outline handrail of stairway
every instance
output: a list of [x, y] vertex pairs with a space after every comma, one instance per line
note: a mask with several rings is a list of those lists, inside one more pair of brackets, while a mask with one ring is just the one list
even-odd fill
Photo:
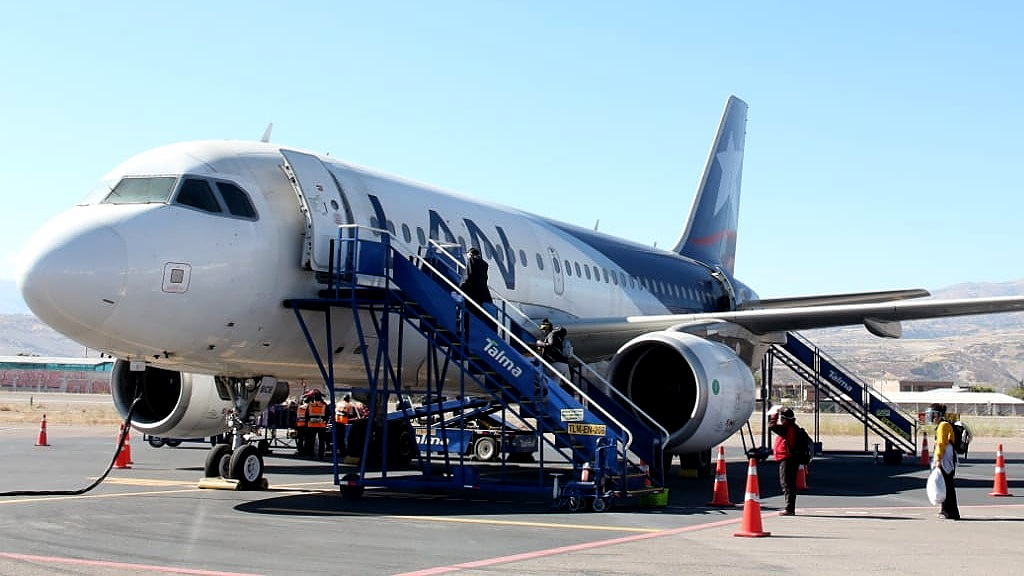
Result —
[[[872, 396], [888, 405], [895, 408], [911, 425], [911, 439], [908, 441], [916, 445], [916, 431], [918, 423], [916, 418], [887, 397], [880, 391], [876, 389], [851, 372], [836, 359], [811, 342], [811, 341], [796, 332], [790, 332], [795, 338], [814, 352], [835, 366], [842, 368], [846, 374], [856, 380], [862, 389], [866, 390], [869, 396]], [[863, 408], [863, 400], [857, 401], [859, 406]]]
[[[610, 383], [606, 378], [574, 353], [571, 353], [571, 360], [589, 375], [585, 379], [599, 385], [615, 399], [629, 408], [650, 427], [660, 432], [663, 439], [661, 449], [670, 437], [668, 431], [658, 422], [644, 411]], [[539, 330], [539, 325], [513, 302], [506, 298], [498, 291], [492, 290], [492, 297], [497, 297], [503, 304], [503, 312], [510, 315], [519, 323]], [[428, 238], [428, 244], [434, 248], [436, 252], [444, 256], [461, 272], [466, 266], [461, 260], [447, 250], [448, 245], [453, 247], [453, 243], [442, 243]], [[567, 382], [576, 390], [582, 392], [570, 381], [552, 368], [552, 372], [556, 373], [563, 382]], [[550, 367], [540, 354], [536, 353], [533, 346], [528, 347], [534, 356]]]
[[[845, 394], [834, 395], [834, 401], [847, 412], [854, 416], [873, 432], [884, 437], [890, 437], [897, 441], [896, 443], [910, 448], [912, 452], [916, 449], [916, 438], [906, 439], [899, 434], [895, 434], [892, 428], [883, 424], [877, 416], [865, 410], [862, 402], [853, 400]], [[780, 347], [772, 347], [777, 349], [770, 352], [787, 367], [809, 382], [818, 386], [824, 386], [828, 391], [841, 392], [841, 388], [826, 378], [815, 379], [813, 371], [809, 370], [786, 350]], [[916, 434], [916, 429], [912, 435]]]
[[[633, 441], [633, 435], [631, 431], [562, 374], [558, 371], [537, 352], [533, 346], [523, 341], [511, 331], [498, 319], [493, 316], [484, 308], [467, 296], [464, 291], [439, 270], [423, 258], [417, 255], [418, 262], [434, 273], [451, 289], [463, 297], [466, 305], [471, 305], [498, 328], [500, 333], [506, 335], [511, 343], [517, 344], [523, 353], [532, 357], [548, 370], [549, 375], [556, 378], [587, 401], [588, 409], [595, 409], [605, 417], [607, 421], [625, 433], [627, 440], [624, 446], [624, 450], [629, 450]], [[532, 323], [530, 319], [510, 301], [500, 294], [492, 290], [492, 297], [500, 301], [506, 314], [510, 308], [524, 319]], [[445, 250], [435, 243], [440, 250]]]

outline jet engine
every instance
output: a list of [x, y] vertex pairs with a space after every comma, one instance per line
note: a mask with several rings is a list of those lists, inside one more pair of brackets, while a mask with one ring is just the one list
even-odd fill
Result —
[[[214, 376], [184, 373], [148, 366], [142, 371], [131, 371], [129, 361], [117, 360], [112, 370], [111, 390], [115, 406], [122, 416], [126, 416], [137, 395], [142, 397], [133, 414], [132, 426], [141, 432], [155, 436], [175, 438], [199, 438], [225, 433], [229, 429], [226, 414], [235, 410], [229, 389], [219, 383]], [[275, 388], [263, 407], [254, 407], [260, 411], [267, 404], [282, 402], [288, 395], [287, 383], [275, 382]]]
[[710, 449], [729, 437], [747, 421], [753, 412], [755, 387], [752, 373], [742, 360], [727, 346], [686, 333], [671, 331], [645, 333], [623, 345], [611, 361], [608, 373], [610, 383], [668, 431], [671, 436], [665, 450], [669, 453], [696, 453]]

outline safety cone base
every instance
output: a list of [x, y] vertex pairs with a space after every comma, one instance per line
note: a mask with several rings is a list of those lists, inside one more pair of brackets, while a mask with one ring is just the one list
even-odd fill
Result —
[[770, 532], [763, 531], [759, 532], [745, 531], [741, 531], [733, 534], [734, 536], [741, 537], [765, 537], [772, 536]]
[[1013, 496], [1013, 494], [1006, 492], [992, 492], [988, 494], [989, 496], [1000, 497], [1004, 497]]

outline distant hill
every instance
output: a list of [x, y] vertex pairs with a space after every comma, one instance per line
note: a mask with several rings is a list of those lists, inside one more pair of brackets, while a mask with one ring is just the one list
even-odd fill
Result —
[[[835, 329], [806, 331], [802, 334], [843, 365], [868, 382], [883, 378], [929, 380], [949, 380], [961, 385], [986, 385], [1001, 390], [1018, 385], [1024, 377], [1024, 313], [1015, 313], [908, 322], [904, 324], [904, 339], [891, 340], [874, 337], [859, 326]], [[80, 356], [86, 353], [84, 348], [57, 333], [28, 313], [12, 281], [0, 281], [0, 355], [32, 354], [47, 356]], [[972, 283], [956, 285], [932, 292], [939, 298], [991, 297], [1024, 294], [1024, 280], [1005, 283]], [[794, 377], [778, 369], [775, 376], [785, 382]]]

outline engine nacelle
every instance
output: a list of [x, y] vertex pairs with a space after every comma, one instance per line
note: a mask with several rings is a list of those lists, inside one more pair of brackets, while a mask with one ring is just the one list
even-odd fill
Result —
[[754, 407], [755, 385], [752, 373], [742, 360], [728, 347], [687, 333], [671, 331], [649, 333], [636, 338], [622, 346], [611, 361], [608, 372], [610, 383], [669, 432], [671, 436], [665, 450], [670, 453], [694, 453], [712, 448], [731, 436], [750, 418]]
[[[132, 425], [139, 431], [155, 436], [175, 438], [198, 438], [216, 435], [229, 431], [225, 415], [234, 409], [229, 391], [217, 383], [214, 376], [176, 372], [149, 366], [143, 371], [131, 371], [129, 361], [117, 360], [112, 370], [111, 389], [115, 406], [122, 416], [126, 416], [133, 401], [141, 391], [142, 397], [133, 414]], [[263, 404], [281, 402], [287, 395], [287, 384], [274, 381], [274, 392], [266, 394]]]

